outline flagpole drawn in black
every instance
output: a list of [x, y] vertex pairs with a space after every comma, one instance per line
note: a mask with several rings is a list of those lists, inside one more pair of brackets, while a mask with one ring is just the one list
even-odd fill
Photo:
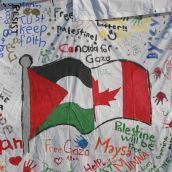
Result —
[[23, 153], [25, 154], [29, 152], [29, 145], [30, 127], [30, 104], [29, 87], [29, 81], [27, 69], [31, 66], [32, 62], [32, 57], [30, 55], [26, 54], [20, 58], [19, 62], [22, 67], [22, 114], [21, 118], [22, 126], [22, 131], [23, 149]]

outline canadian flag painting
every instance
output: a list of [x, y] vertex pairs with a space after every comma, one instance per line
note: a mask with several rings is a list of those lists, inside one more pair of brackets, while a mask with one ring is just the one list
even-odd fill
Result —
[[[102, 65], [90, 69], [79, 60], [71, 58], [68, 58], [41, 66], [31, 66], [33, 58], [29, 55], [23, 55], [19, 61], [23, 68], [23, 116], [22, 120], [23, 130], [24, 152], [29, 151], [28, 141], [41, 132], [51, 127], [59, 125], [69, 125], [74, 127], [82, 134], [87, 134], [107, 122], [110, 121], [121, 118], [140, 121], [145, 123], [151, 126], [151, 104], [150, 97], [149, 74], [142, 66], [133, 62], [124, 60], [120, 61], [120, 60], [111, 61]], [[106, 68], [106, 72], [110, 71], [108, 79], [104, 75], [100, 75], [100, 71]]]

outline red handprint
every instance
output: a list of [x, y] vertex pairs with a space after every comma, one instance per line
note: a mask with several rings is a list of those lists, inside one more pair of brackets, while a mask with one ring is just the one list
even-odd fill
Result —
[[153, 72], [154, 76], [157, 81], [158, 77], [159, 79], [162, 73], [161, 69], [158, 67], [156, 67]]
[[31, 168], [32, 169], [36, 167], [38, 165], [33, 163], [35, 162], [30, 160], [27, 162], [26, 160], [24, 163], [23, 172], [31, 172]]
[[161, 92], [158, 92], [156, 96], [152, 97], [157, 99], [155, 99], [155, 102], [158, 102], [156, 104], [158, 105], [160, 101], [163, 105], [163, 101], [165, 98], [168, 102], [168, 100], [166, 96], [163, 92], [159, 91]]

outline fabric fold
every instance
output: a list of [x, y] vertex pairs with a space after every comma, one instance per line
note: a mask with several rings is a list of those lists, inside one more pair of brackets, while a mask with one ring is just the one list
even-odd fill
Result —
[[172, 3], [170, 0], [166, 0], [162, 2], [161, 0], [133, 0], [86, 0], [88, 1], [80, 0], [73, 0], [73, 6], [74, 20], [78, 21], [79, 20], [91, 20], [108, 19], [125, 17], [129, 17], [139, 15], [150, 15], [160, 13], [164, 13], [171, 12], [172, 10]]

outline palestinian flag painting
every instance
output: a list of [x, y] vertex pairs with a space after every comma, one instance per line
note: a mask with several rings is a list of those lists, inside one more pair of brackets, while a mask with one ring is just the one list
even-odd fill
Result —
[[[151, 124], [151, 108], [149, 84], [149, 76], [147, 71], [141, 66], [135, 63], [128, 61], [112, 61], [97, 67], [91, 69], [86, 66], [79, 60], [71, 58], [66, 58], [62, 60], [53, 62], [42, 66], [31, 66], [32, 62], [32, 58], [28, 55], [24, 55], [19, 61], [23, 68], [23, 109], [22, 120], [24, 147], [28, 141], [41, 132], [51, 127], [59, 125], [69, 125], [74, 127], [82, 134], [88, 134], [105, 123], [112, 120], [122, 118], [141, 121], [149, 125]], [[107, 74], [100, 73], [106, 69]], [[26, 147], [24, 152], [29, 150]]]

